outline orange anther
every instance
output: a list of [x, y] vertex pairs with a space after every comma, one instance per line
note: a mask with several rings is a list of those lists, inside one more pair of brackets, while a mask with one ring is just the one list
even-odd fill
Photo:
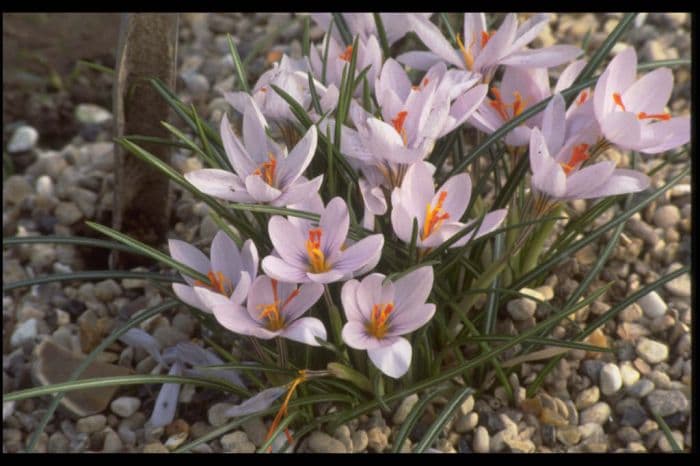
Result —
[[589, 144], [579, 144], [573, 148], [571, 157], [568, 163], [563, 163], [561, 164], [567, 176], [571, 173], [578, 164], [588, 159], [591, 156], [588, 152]]
[[442, 212], [442, 207], [447, 195], [447, 191], [441, 191], [438, 197], [438, 201], [433, 208], [430, 203], [426, 207], [426, 214], [421, 235], [421, 239], [425, 239], [436, 230], [438, 230], [442, 222], [450, 217], [449, 213]]
[[584, 104], [586, 101], [588, 97], [588, 92], [589, 91], [585, 90], [581, 92], [577, 101], [577, 104], [580, 105]]
[[612, 95], [614, 103], [622, 109], [622, 111], [626, 111], [626, 108], [623, 102], [622, 103], [622, 98], [620, 94], [618, 93], [613, 93]]
[[644, 112], [639, 112], [637, 116], [638, 119], [655, 119], [665, 121], [667, 121], [671, 119], [671, 115], [669, 113], [655, 114], [647, 114]]
[[354, 46], [350, 45], [344, 50], [344, 52], [340, 54], [339, 58], [342, 60], [346, 61], [350, 61], [352, 56], [353, 51], [353, 47]]

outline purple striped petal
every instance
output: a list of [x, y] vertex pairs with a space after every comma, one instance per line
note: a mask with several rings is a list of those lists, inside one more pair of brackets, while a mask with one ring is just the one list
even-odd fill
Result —
[[[288, 302], [283, 311], [285, 320], [289, 322], [296, 320], [317, 302], [323, 293], [324, 289], [322, 285], [318, 283], [304, 283], [298, 288], [299, 292], [295, 297]], [[286, 301], [288, 295], [285, 295], [284, 301]]]
[[306, 272], [307, 279], [313, 282], [323, 284], [335, 282], [340, 280], [344, 278], [347, 274], [347, 272], [332, 269], [326, 272], [318, 273]]
[[439, 200], [440, 195], [443, 191], [447, 193], [442, 207], [444, 212], [448, 213], [451, 221], [459, 221], [464, 213], [469, 203], [472, 189], [471, 179], [467, 173], [462, 173], [452, 177], [445, 182], [431, 200], [431, 206], [436, 206]]
[[622, 100], [626, 107], [627, 111], [634, 113], [645, 112], [648, 114], [659, 114], [664, 112], [664, 109], [670, 98], [673, 88], [673, 75], [670, 69], [665, 67], [656, 69], [645, 75], [631, 85], [622, 95]]
[[348, 322], [355, 321], [362, 321], [367, 318], [361, 311], [357, 299], [357, 293], [360, 283], [358, 280], [353, 279], [345, 282], [341, 290], [341, 302], [346, 318]]
[[601, 197], [638, 192], [647, 189], [650, 184], [650, 178], [642, 173], [634, 170], [622, 169], [616, 169], [603, 185], [598, 187], [594, 190], [583, 193], [580, 198], [584, 199]]
[[274, 206], [282, 206], [286, 207], [292, 204], [296, 204], [304, 201], [311, 196], [317, 193], [323, 181], [323, 175], [320, 175], [308, 181], [305, 177], [301, 176], [292, 184], [285, 189], [280, 196], [270, 204]]
[[241, 261], [243, 270], [247, 272], [252, 280], [257, 276], [259, 261], [259, 257], [257, 249], [254, 243], [250, 238], [243, 243], [241, 250]]
[[613, 112], [606, 115], [601, 123], [601, 129], [603, 133], [608, 140], [621, 147], [627, 149], [635, 149], [639, 146], [639, 142], [641, 138], [641, 124], [634, 114], [627, 112]]
[[566, 196], [573, 199], [577, 199], [587, 192], [595, 192], [597, 188], [604, 184], [610, 177], [615, 169], [615, 162], [609, 161], [604, 161], [584, 167], [570, 174], [567, 179], [567, 185]]
[[[172, 422], [175, 416], [181, 383], [164, 383], [155, 402], [153, 411], [149, 423], [154, 427], [162, 427]], [[168, 374], [172, 376], [181, 375], [183, 368], [181, 363], [175, 362], [171, 367]]]
[[232, 130], [226, 114], [224, 114], [220, 126], [220, 133], [226, 154], [235, 172], [240, 176], [246, 177], [257, 168], [244, 147]]
[[690, 138], [690, 117], [676, 117], [667, 121], [663, 121], [645, 125], [642, 128], [642, 147], [638, 149], [643, 153], [653, 154], [663, 152], [670, 149], [678, 147], [689, 142]]
[[464, 68], [464, 64], [459, 54], [445, 38], [439, 29], [425, 17], [416, 16], [411, 16], [412, 30], [428, 48], [439, 56], [444, 60], [460, 68]]
[[574, 59], [582, 53], [581, 49], [575, 46], [569, 45], [554, 45], [549, 47], [540, 49], [527, 49], [512, 54], [500, 61], [501, 64], [516, 67], [537, 67], [548, 68], [557, 66], [570, 61]]
[[298, 178], [303, 173], [310, 163], [316, 150], [317, 142], [317, 132], [316, 127], [312, 125], [301, 140], [297, 144], [287, 157], [282, 159], [278, 159], [277, 176], [277, 186], [283, 188], [289, 185]]
[[556, 154], [562, 146], [564, 142], [566, 121], [565, 116], [565, 102], [561, 94], [555, 94], [552, 98], [543, 112], [542, 125], [542, 134], [546, 142], [548, 150], [550, 154]]
[[395, 311], [396, 315], [391, 319], [387, 336], [390, 337], [403, 335], [414, 331], [420, 328], [432, 319], [436, 310], [435, 304], [429, 303], [415, 305], [400, 310], [401, 312]]
[[336, 253], [341, 247], [346, 239], [349, 227], [349, 215], [346, 203], [341, 197], [334, 197], [327, 205], [320, 219], [319, 226], [322, 231], [320, 244], [323, 252], [326, 257], [330, 257]]
[[211, 267], [214, 272], [222, 272], [224, 276], [230, 280], [234, 286], [237, 282], [242, 268], [242, 262], [239, 250], [233, 241], [223, 230], [219, 230], [212, 241], [211, 250]]

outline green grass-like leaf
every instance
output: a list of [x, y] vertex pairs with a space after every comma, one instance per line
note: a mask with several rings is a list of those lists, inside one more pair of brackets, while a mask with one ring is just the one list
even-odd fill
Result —
[[428, 429], [421, 440], [416, 445], [414, 448], [414, 452], [419, 453], [423, 453], [434, 441], [447, 423], [453, 416], [456, 410], [463, 402], [467, 397], [474, 393], [474, 389], [470, 387], [459, 389], [457, 392], [448, 402], [443, 409], [437, 416], [435, 420]]

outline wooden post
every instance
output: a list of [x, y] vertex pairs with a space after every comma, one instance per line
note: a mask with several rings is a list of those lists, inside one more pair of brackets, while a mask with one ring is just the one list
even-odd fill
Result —
[[[160, 122], [168, 120], [170, 109], [167, 103], [150, 84], [148, 78], [159, 78], [171, 88], [175, 89], [178, 34], [178, 14], [129, 13], [122, 15], [116, 66], [116, 78], [114, 86], [113, 107], [115, 118], [115, 136], [142, 135], [168, 138], [169, 134]], [[113, 227], [118, 230], [147, 244], [158, 247], [165, 240], [168, 229], [171, 201], [169, 181], [166, 176], [115, 144], [115, 181]], [[113, 251], [110, 261], [112, 267], [131, 267], [145, 264], [150, 261], [139, 256]], [[167, 146], [150, 143], [139, 143], [144, 148], [164, 161], [169, 163], [169, 150]]]

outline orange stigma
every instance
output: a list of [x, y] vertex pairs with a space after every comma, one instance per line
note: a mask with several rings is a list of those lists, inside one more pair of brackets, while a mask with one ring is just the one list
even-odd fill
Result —
[[407, 145], [407, 135], [405, 130], [404, 125], [408, 112], [404, 110], [397, 113], [396, 117], [391, 120], [392, 124], [396, 130], [402, 138], [405, 146]]
[[[507, 121], [512, 118], [520, 115], [524, 110], [528, 102], [523, 98], [519, 91], [513, 91], [514, 101], [510, 104], [506, 104], [503, 100], [500, 91], [497, 87], [491, 87], [491, 92], [495, 99], [489, 99], [489, 104], [499, 115], [503, 121]], [[512, 116], [510, 115], [509, 108], [512, 107]]]
[[493, 32], [490, 33], [486, 31], [482, 31], [481, 34], [481, 48], [483, 49], [487, 44], [493, 34]]
[[274, 302], [266, 305], [262, 304], [257, 307], [262, 310], [259, 317], [268, 319], [267, 328], [268, 330], [275, 331], [281, 330], [286, 325], [283, 317], [281, 314], [292, 299], [299, 295], [299, 291], [297, 288], [291, 292], [284, 302], [280, 304], [277, 287], [277, 280], [272, 279], [271, 282]]
[[253, 173], [255, 175], [261, 176], [268, 185], [273, 186], [276, 169], [276, 159], [274, 155], [270, 152], [268, 155], [268, 161], [261, 164]]
[[671, 119], [671, 115], [669, 113], [655, 114], [648, 114], [644, 112], [639, 112], [637, 116], [638, 120], [647, 119], [655, 119], [665, 121], [667, 121]]
[[[266, 441], [269, 440], [279, 424], [283, 416], [287, 414], [288, 405], [292, 395], [299, 384], [305, 381], [307, 378], [306, 370], [299, 370], [300, 375], [296, 378], [288, 385], [289, 387], [287, 394], [280, 408], [269, 429], [266, 437]], [[285, 434], [290, 445], [293, 441], [287, 429], [285, 429]], [[267, 449], [270, 453], [272, 450], [272, 445]]]
[[319, 228], [309, 230], [308, 235], [308, 239], [306, 242], [306, 248], [309, 260], [309, 264], [310, 272], [315, 273], [322, 273], [328, 271], [331, 267], [326, 263], [325, 256], [320, 245], [322, 233], [322, 229]]
[[465, 47], [461, 39], [459, 33], [456, 37], [457, 43], [461, 53], [467, 69], [471, 71], [473, 67], [474, 63], [474, 58], [471, 49], [476, 39], [475, 35], [469, 45]]
[[426, 207], [426, 213], [423, 228], [421, 235], [421, 239], [425, 239], [440, 228], [442, 222], [450, 217], [449, 213], [441, 213], [443, 204], [447, 195], [447, 191], [441, 191], [439, 194], [438, 201], [435, 207], [432, 207], [430, 203]]
[[622, 98], [620, 94], [618, 93], [613, 93], [612, 95], [614, 103], [622, 109], [622, 111], [626, 111], [626, 108], [623, 102], [622, 103]]
[[372, 335], [379, 339], [383, 338], [385, 336], [388, 329], [388, 319], [394, 308], [394, 303], [387, 303], [385, 304], [373, 304], [370, 320], [366, 326], [367, 331]]
[[573, 148], [571, 157], [568, 163], [561, 163], [567, 177], [574, 169], [578, 164], [588, 159], [591, 156], [588, 152], [589, 144], [579, 144]]
[[584, 104], [586, 101], [588, 97], [588, 92], [589, 91], [585, 90], [581, 92], [577, 101], [577, 104], [580, 105]]
[[340, 59], [346, 61], [350, 61], [352, 56], [353, 50], [353, 46], [349, 45], [339, 56]]
[[221, 272], [208, 271], [207, 275], [212, 285], [208, 285], [203, 282], [199, 280], [195, 280], [194, 283], [195, 286], [201, 286], [224, 295], [229, 296], [233, 291], [233, 285], [231, 281]]

